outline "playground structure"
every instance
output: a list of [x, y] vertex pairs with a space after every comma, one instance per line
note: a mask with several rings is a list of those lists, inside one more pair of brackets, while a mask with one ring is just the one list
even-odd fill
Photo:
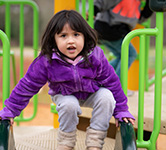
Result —
[[[38, 7], [33, 1], [26, 1], [22, 0], [14, 1], [13, 0], [5, 1], [1, 0], [3, 1], [0, 1], [0, 6], [3, 5], [5, 5], [5, 32], [9, 40], [10, 40], [11, 34], [11, 28], [10, 24], [11, 24], [10, 20], [11, 20], [10, 10], [10, 6], [13, 5], [19, 5], [20, 7], [20, 26], [19, 39], [20, 57], [20, 77], [18, 78], [22, 78], [24, 75], [23, 71], [24, 65], [23, 67], [24, 61], [24, 56], [23, 58], [24, 48], [24, 6], [27, 5], [33, 8], [33, 42], [34, 58], [37, 57], [38, 53], [38, 20], [39, 16]], [[15, 119], [15, 120], [19, 126], [19, 124], [20, 121], [29, 121], [33, 119], [36, 115], [37, 111], [37, 95], [35, 95], [33, 99], [34, 107], [34, 111], [31, 117], [27, 118], [23, 117], [23, 111], [20, 116]], [[14, 53], [11, 51], [10, 53], [12, 57], [13, 71], [14, 81], [15, 85], [17, 81], [16, 76], [16, 69], [15, 64]], [[10, 73], [9, 75], [5, 73], [4, 72], [3, 78], [4, 76], [4, 80], [3, 81], [9, 80], [10, 78]], [[8, 97], [7, 94], [3, 94], [3, 101]], [[5, 93], [6, 89], [5, 91], [3, 87], [3, 92]], [[10, 90], [10, 86], [8, 87], [9, 89], [7, 90]], [[3, 55], [2, 53], [1, 51], [1, 55]]]
[[[155, 149], [155, 146], [158, 135], [160, 131], [161, 119], [161, 92], [162, 64], [161, 62], [162, 58], [162, 51], [163, 47], [162, 41], [164, 40], [160, 37], [163, 37], [163, 28], [161, 20], [163, 21], [163, 12], [157, 12], [156, 15], [157, 22], [158, 22], [155, 29], [146, 29], [136, 30], [128, 34], [124, 41], [123, 48], [122, 61], [125, 61], [121, 64], [123, 64], [122, 69], [124, 69], [125, 70], [121, 72], [123, 77], [121, 81], [122, 81], [122, 86], [126, 94], [127, 86], [127, 80], [126, 67], [127, 65], [125, 60], [128, 58], [127, 51], [128, 51], [127, 47], [129, 42], [132, 38], [136, 36], [140, 36], [140, 48], [141, 50], [139, 56], [140, 66], [140, 70], [142, 71], [139, 76], [141, 78], [139, 82], [140, 83], [139, 92], [139, 105], [138, 124], [137, 129], [138, 127], [138, 133], [137, 146], [140, 147], [146, 148], [151, 150]], [[143, 125], [144, 119], [143, 115], [144, 109], [144, 84], [145, 82], [144, 77], [145, 71], [144, 73], [145, 56], [144, 52], [145, 50], [145, 38], [146, 38], [145, 34], [150, 35], [156, 36], [156, 59], [157, 57], [156, 64], [156, 71], [157, 69], [155, 76], [155, 92], [154, 117], [154, 128], [150, 129], [152, 131], [152, 135], [149, 141], [145, 142], [143, 139], [143, 129], [144, 131]], [[3, 60], [3, 68], [5, 68], [3, 72], [3, 101], [9, 96], [10, 90], [10, 84], [9, 79], [10, 73], [9, 67], [10, 49], [10, 45], [8, 41], [9, 40], [3, 40], [8, 38], [2, 33], [1, 34], [1, 35], [3, 34], [4, 38], [0, 37], [3, 42], [3, 52], [2, 54], [4, 59]], [[6, 1], [7, 5], [8, 12], [10, 12], [9, 6], [12, 4], [21, 4], [20, 10], [23, 10], [23, 5], [26, 4], [30, 4], [23, 0], [21, 1], [14, 1], [8, 0], [10, 1]], [[27, 119], [21, 118], [23, 119], [19, 119], [19, 121], [29, 121]], [[34, 45], [34, 50], [38, 49], [37, 44], [35, 47]], [[22, 45], [20, 49], [23, 49], [23, 43], [19, 45]], [[4, 1], [0, 2], [0, 4], [4, 4]], [[37, 102], [35, 102], [36, 104], [35, 103], [36, 109], [37, 107]], [[11, 34], [7, 34], [9, 38]], [[165, 134], [165, 131], [162, 131], [163, 134]], [[9, 29], [7, 33], [10, 33]], [[20, 18], [22, 18], [21, 16], [20, 14]], [[22, 31], [22, 35], [23, 37], [23, 33]], [[37, 109], [35, 110], [37, 113]], [[37, 55], [36, 53], [35, 58]], [[23, 64], [23, 59], [22, 62]], [[145, 118], [146, 120], [146, 115]]]

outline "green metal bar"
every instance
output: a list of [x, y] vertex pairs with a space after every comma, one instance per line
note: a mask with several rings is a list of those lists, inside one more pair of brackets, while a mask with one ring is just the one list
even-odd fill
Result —
[[[145, 90], [148, 91], [149, 89], [149, 73], [148, 71], [149, 67], [148, 69], [149, 65], [149, 51], [150, 41], [150, 37], [148, 36], [144, 37], [146, 38], [145, 49]], [[141, 24], [146, 28], [150, 28], [151, 22], [151, 20], [149, 19], [145, 22]], [[144, 4], [145, 6], [145, 3]]]
[[9, 41], [10, 41], [11, 36], [10, 23], [10, 17], [11, 19], [10, 12], [10, 5], [8, 4], [6, 4], [5, 15], [5, 32], [8, 37]]
[[[15, 86], [17, 83], [16, 72], [15, 61], [14, 52], [12, 51], [10, 51], [10, 54], [12, 61], [13, 74], [14, 84]], [[0, 57], [3, 56], [3, 51], [0, 51]]]
[[149, 80], [148, 81], [148, 89], [150, 85], [151, 86], [153, 83], [154, 85], [155, 80], [155, 76], [153, 77]]
[[0, 31], [0, 39], [2, 40], [3, 52], [3, 74], [2, 78], [3, 76], [2, 85], [3, 83], [2, 87], [3, 99], [2, 97], [3, 103], [3, 107], [5, 106], [4, 103], [5, 100], [9, 97], [10, 91], [10, 44], [7, 36], [1, 29]]
[[139, 59], [139, 89], [138, 104], [138, 141], [143, 141], [143, 130], [144, 114], [144, 83], [145, 77], [144, 79], [145, 71], [145, 64], [144, 66], [145, 62], [145, 35], [140, 35], [140, 44]]
[[[38, 35], [38, 29], [39, 25], [38, 23], [39, 17], [39, 13], [37, 4], [34, 1], [30, 0], [0, 0], [0, 5], [7, 5], [9, 7], [11, 5], [20, 5], [20, 51], [21, 49], [20, 56], [21, 60], [20, 61], [20, 66], [21, 72], [20, 73], [20, 77], [23, 77], [23, 69], [22, 70], [21, 68], [23, 68], [23, 56], [24, 40], [24, 23], [23, 7], [24, 5], [28, 5], [32, 7], [33, 11], [33, 41], [34, 57], [37, 57], [38, 53], [38, 40], [39, 42]], [[33, 119], [36, 115], [37, 111], [37, 106], [38, 102], [37, 100], [38, 98], [36, 94], [33, 98], [34, 111], [31, 117], [27, 118], [20, 117], [15, 118], [15, 122], [16, 121], [18, 125], [20, 121], [29, 121]], [[10, 29], [10, 23], [9, 21], [5, 23], [9, 26], [7, 29]], [[10, 20], [10, 17], [6, 17], [6, 18]]]
[[[39, 36], [39, 14], [38, 5], [37, 7], [36, 3], [32, 4], [34, 5], [33, 10], [34, 14], [33, 12], [33, 44], [34, 54], [34, 58], [36, 58], [38, 54], [38, 48], [39, 42], [38, 44], [39, 38], [38, 34]], [[34, 107], [32, 116], [27, 119], [27, 121], [32, 120], [34, 117], [35, 119], [35, 117], [37, 113], [38, 100], [38, 96], [37, 94], [33, 96], [33, 105]]]
[[[89, 25], [93, 28], [94, 28], [94, 4], [93, 0], [88, 0], [88, 20], [87, 21]], [[81, 15], [82, 13], [83, 18], [86, 19], [86, 0], [81, 0], [82, 10]], [[79, 13], [79, 0], [76, 0], [76, 9]]]
[[158, 29], [158, 33], [156, 37], [156, 53], [155, 70], [155, 90], [154, 107], [154, 120], [153, 125], [154, 123], [153, 130], [150, 140], [151, 142], [150, 150], [155, 150], [156, 142], [158, 136], [160, 131], [161, 121], [161, 104], [162, 86], [162, 67], [163, 49], [163, 36], [164, 30], [163, 32], [164, 26], [163, 28], [164, 20], [164, 13], [162, 12], [157, 12], [156, 15], [156, 25]]
[[76, 11], [80, 12], [79, 11], [79, 0], [74, 1], [76, 2]]
[[[24, 43], [24, 5], [22, 4], [20, 4], [20, 27], [19, 25], [20, 30], [19, 35], [20, 33], [19, 38], [20, 52], [20, 77], [21, 79], [24, 75], [24, 70], [23, 72], [24, 68], [24, 59], [23, 55]], [[23, 119], [23, 111], [22, 111], [19, 117], [22, 119]], [[17, 122], [17, 125], [19, 125], [19, 122]]]
[[33, 2], [33, 42], [34, 56], [36, 58], [38, 54], [38, 50], [39, 42], [38, 44], [39, 38], [39, 12], [38, 7], [35, 2], [34, 4]]
[[82, 16], [85, 20], [86, 18], [86, 0], [82, 0]]
[[148, 91], [149, 89], [149, 75], [148, 71], [149, 65], [149, 49], [150, 37], [148, 36], [144, 37], [146, 38], [145, 51], [145, 90]]
[[[148, 70], [148, 65], [149, 67], [148, 63], [149, 64], [148, 60], [149, 52], [149, 45], [150, 41], [149, 37], [147, 37], [146, 46], [146, 53], [147, 53], [145, 65], [146, 69], [145, 67], [145, 79], [146, 77], [145, 82], [145, 90], [148, 91], [150, 86], [155, 83], [155, 75], [153, 78], [149, 79]], [[150, 19], [148, 19], [145, 23], [141, 24], [148, 28], [149, 26], [150, 28]], [[166, 74], [165, 70], [166, 70], [165, 68], [162, 72], [162, 76], [163, 78]]]
[[121, 63], [122, 61], [121, 66], [121, 81], [122, 87], [125, 93], [126, 94], [127, 94], [127, 90], [128, 74], [128, 50], [129, 50], [128, 46], [132, 38], [133, 39], [135, 37], [143, 34], [148, 35], [155, 36], [157, 33], [157, 28], [153, 29], [140, 29], [134, 30], [127, 34], [123, 41], [122, 46]]
[[24, 68], [23, 64], [24, 64], [23, 54], [24, 44], [24, 5], [22, 4], [20, 4], [20, 27], [19, 25], [20, 31], [19, 41], [20, 45], [20, 78], [22, 78], [24, 74], [23, 70]]
[[12, 61], [13, 75], [14, 85], [18, 84], [17, 83], [16, 70], [16, 65], [15, 61], [14, 52], [12, 51], [10, 51], [10, 54]]
[[88, 23], [93, 29], [94, 27], [94, 5], [93, 0], [88, 0], [89, 8], [88, 12], [89, 16], [88, 19]]
[[[135, 30], [129, 33], [125, 38], [122, 44], [122, 49], [121, 62], [122, 60], [121, 67], [121, 79], [122, 87], [126, 95], [127, 91], [127, 87], [128, 65], [128, 47], [131, 40], [133, 38], [136, 36], [140, 36], [140, 54], [139, 61], [140, 59], [139, 84], [139, 100], [138, 127], [138, 134], [137, 147], [143, 148], [147, 148], [149, 150], [155, 150], [156, 145], [156, 141], [160, 131], [161, 121], [161, 104], [162, 84], [162, 67], [163, 47], [163, 18], [163, 12], [157, 12], [156, 15], [156, 28], [154, 29], [141, 29]], [[143, 141], [143, 115], [144, 109], [143, 111], [144, 105], [144, 83], [145, 77], [144, 79], [145, 71], [145, 42], [145, 35], [147, 36], [152, 35], [156, 36], [156, 51], [155, 72], [155, 87], [154, 108], [154, 115], [153, 130], [149, 141]]]
[[162, 77], [166, 76], [166, 70], [165, 68], [162, 72]]

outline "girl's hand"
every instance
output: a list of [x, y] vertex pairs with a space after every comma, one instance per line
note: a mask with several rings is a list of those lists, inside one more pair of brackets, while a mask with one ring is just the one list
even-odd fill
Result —
[[115, 119], [115, 123], [116, 127], [119, 127], [119, 120], [117, 119]]
[[134, 125], [135, 121], [134, 119], [130, 118], [123, 118], [123, 121], [127, 123], [130, 121], [132, 125]]
[[[10, 125], [13, 125], [14, 123], [14, 119], [13, 118], [9, 118], [10, 120]], [[2, 119], [0, 116], [0, 121]]]
[[[123, 121], [127, 123], [130, 121], [133, 126], [135, 122], [135, 120], [131, 118], [130, 118], [123, 118]], [[118, 121], [119, 123], [119, 120], [117, 119], [115, 119], [115, 123], [117, 128], [119, 125]]]
[[13, 118], [9, 118], [10, 120], [10, 125], [13, 125], [14, 123], [14, 119]]

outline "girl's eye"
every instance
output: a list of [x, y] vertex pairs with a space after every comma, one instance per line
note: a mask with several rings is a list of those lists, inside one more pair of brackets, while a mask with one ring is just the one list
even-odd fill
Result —
[[79, 34], [77, 33], [75, 33], [74, 36], [79, 36]]
[[64, 34], [62, 34], [61, 37], [66, 37], [66, 35]]

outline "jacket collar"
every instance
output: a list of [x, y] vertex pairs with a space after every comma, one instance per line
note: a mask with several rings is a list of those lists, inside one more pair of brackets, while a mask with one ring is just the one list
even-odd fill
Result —
[[[84, 59], [82, 56], [79, 56], [73, 61], [67, 58], [65, 60], [69, 63], [75, 65], [80, 62], [80, 61]], [[51, 50], [53, 51], [52, 55], [52, 59], [56, 59], [64, 62], [65, 61], [60, 58], [60, 54], [59, 53], [54, 50], [56, 49]], [[88, 58], [89, 56], [89, 54], [90, 56], [93, 51], [90, 51], [88, 54]]]

